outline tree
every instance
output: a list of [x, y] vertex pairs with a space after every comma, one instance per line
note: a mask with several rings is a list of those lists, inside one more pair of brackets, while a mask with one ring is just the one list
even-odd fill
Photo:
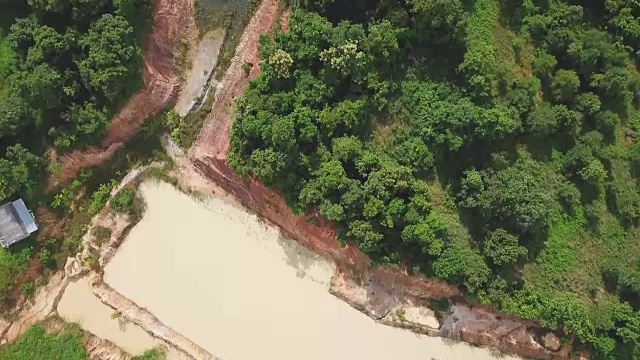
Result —
[[594, 74], [591, 78], [590, 85], [595, 89], [602, 99], [606, 99], [610, 109], [621, 115], [627, 114], [630, 111], [633, 94], [629, 89], [630, 85], [630, 77], [628, 72], [625, 68], [619, 67], [614, 67], [603, 73]]
[[440, 256], [450, 241], [450, 236], [447, 228], [440, 215], [435, 212], [431, 212], [423, 221], [411, 227], [405, 228], [413, 230], [412, 238], [419, 246], [423, 253], [433, 256]]
[[267, 184], [272, 184], [277, 178], [280, 172], [285, 166], [286, 157], [282, 154], [278, 153], [272, 149], [258, 149], [253, 151], [250, 158], [253, 172], [260, 180]]
[[32, 18], [24, 18], [22, 19], [16, 19], [15, 23], [11, 25], [10, 32], [8, 36], [12, 45], [12, 47], [19, 55], [26, 56], [28, 50], [34, 43], [33, 36], [39, 26], [37, 22]]
[[60, 64], [61, 58], [69, 49], [69, 40], [64, 36], [51, 27], [47, 26], [40, 26], [35, 28], [32, 35], [33, 39], [33, 44], [29, 49], [27, 53], [26, 64], [28, 67], [32, 66], [36, 66], [39, 64], [46, 63], [51, 65]]
[[517, 262], [519, 259], [527, 254], [527, 249], [519, 245], [517, 237], [509, 233], [503, 229], [497, 229], [497, 230], [490, 232], [484, 243], [484, 254], [496, 265], [500, 266], [509, 265]]
[[346, 235], [352, 237], [357, 241], [359, 247], [366, 252], [372, 252], [379, 251], [382, 246], [383, 235], [374, 229], [370, 222], [358, 220], [349, 222], [349, 229]]
[[61, 116], [66, 123], [66, 129], [63, 129], [55, 140], [55, 145], [63, 149], [67, 149], [75, 145], [85, 145], [91, 143], [93, 140], [101, 138], [106, 131], [110, 120], [104, 112], [96, 108], [94, 104], [90, 102], [81, 106], [74, 104]]
[[50, 110], [58, 107], [61, 103], [62, 91], [61, 74], [46, 64], [41, 64], [28, 71], [20, 71], [16, 73], [12, 85], [16, 93], [22, 98], [32, 107], [38, 109]]
[[604, 183], [607, 177], [607, 172], [603, 165], [601, 161], [595, 159], [591, 161], [587, 165], [578, 171], [578, 175], [587, 183], [600, 190], [601, 192], [604, 187]]
[[551, 78], [551, 74], [552, 74], [557, 64], [557, 59], [552, 55], [544, 52], [540, 52], [536, 54], [535, 59], [533, 63], [533, 67], [534, 73], [538, 78], [546, 80]]
[[482, 287], [488, 280], [491, 273], [490, 270], [480, 255], [466, 248], [462, 248], [454, 245], [447, 248], [438, 259], [434, 262], [433, 267], [434, 272], [437, 277], [457, 284], [464, 284], [469, 291], [475, 291]]
[[592, 116], [596, 114], [600, 110], [601, 106], [601, 102], [598, 96], [592, 92], [583, 93], [577, 96], [576, 107], [578, 111], [582, 112], [585, 116]]
[[292, 57], [285, 51], [281, 49], [278, 49], [268, 58], [267, 63], [273, 70], [275, 72], [275, 76], [281, 78], [290, 78], [290, 69], [293, 63]]
[[40, 182], [40, 178], [43, 168], [43, 159], [31, 153], [19, 144], [7, 148], [5, 158], [0, 158], [0, 199], [5, 200], [10, 196], [18, 192], [22, 192], [26, 195], [31, 195]]
[[114, 15], [107, 13], [92, 24], [88, 32], [81, 38], [79, 43], [88, 54], [86, 58], [78, 62], [80, 73], [84, 81], [93, 89], [102, 93], [108, 101], [113, 102], [117, 100], [132, 82], [137, 81], [136, 74], [140, 71], [130, 64], [136, 63], [140, 55], [135, 43], [133, 28], [125, 18], [119, 15]]
[[326, 201], [321, 204], [320, 210], [322, 214], [327, 220], [334, 221], [340, 221], [344, 219], [345, 213], [343, 206], [339, 204], [335, 204], [328, 201]]
[[331, 160], [322, 164], [315, 174], [315, 178], [305, 184], [300, 193], [299, 198], [303, 205], [309, 205], [321, 203], [327, 194], [331, 192], [340, 191], [346, 189], [350, 182], [345, 171], [343, 166], [339, 160]]
[[534, 160], [517, 160], [512, 166], [498, 171], [487, 170], [481, 174], [482, 185], [478, 184], [477, 173], [472, 171], [467, 173], [466, 179], [467, 190], [459, 194], [462, 199], [461, 204], [466, 207], [477, 208], [486, 220], [496, 224], [501, 224], [506, 229], [521, 234], [533, 234], [540, 233], [546, 229], [548, 222], [550, 205], [552, 204], [553, 198], [542, 177], [544, 172]]
[[368, 58], [365, 54], [363, 45], [357, 40], [348, 39], [344, 43], [330, 47], [324, 50], [320, 54], [320, 58], [328, 67], [344, 77], [351, 75], [356, 82], [362, 82], [368, 65]]
[[35, 10], [41, 12], [63, 12], [69, 5], [69, 1], [65, 0], [28, 0], [29, 5]]
[[130, 21], [133, 17], [129, 17], [131, 9], [128, 8], [129, 6], [134, 7], [136, 2], [140, 0], [115, 0], [111, 1], [107, 0], [70, 0], [72, 9], [72, 15], [75, 21], [85, 21], [93, 18], [105, 11], [105, 9], [112, 4], [120, 11], [120, 14], [126, 16]]
[[406, 137], [394, 150], [394, 157], [400, 164], [410, 168], [415, 172], [427, 172], [433, 165], [434, 161], [434, 157], [423, 140], [417, 137]]
[[558, 124], [558, 120], [554, 111], [552, 107], [546, 104], [533, 111], [528, 117], [526, 123], [526, 127], [529, 133], [541, 137], [555, 133], [557, 130]]
[[640, 6], [635, 2], [631, 0], [610, 0], [605, 2], [606, 9], [609, 13], [609, 22], [618, 33], [622, 35], [622, 39], [628, 44], [637, 49], [640, 42]]
[[6, 137], [14, 135], [21, 129], [28, 124], [29, 120], [28, 112], [28, 108], [23, 99], [15, 94], [10, 94], [5, 97], [0, 98], [0, 137]]
[[573, 102], [574, 98], [578, 92], [580, 87], [580, 79], [575, 71], [560, 69], [554, 74], [551, 84], [551, 90], [553, 99], [557, 102], [562, 103], [568, 103]]
[[464, 9], [461, 1], [457, 0], [453, 1], [441, 0], [434, 1], [422, 0], [412, 0], [408, 2], [416, 22], [416, 34], [418, 41], [432, 41], [436, 43], [444, 43], [457, 36], [462, 30], [461, 24], [464, 17]]
[[534, 77], [529, 78], [525, 77], [523, 78], [519, 78], [514, 81], [506, 97], [509, 105], [517, 110], [522, 119], [526, 118], [526, 116], [534, 110], [537, 100], [541, 85], [540, 81]]
[[361, 99], [354, 101], [350, 100], [346, 100], [337, 104], [332, 107], [327, 107], [320, 112], [317, 117], [317, 120], [324, 130], [323, 133], [325, 137], [330, 138], [338, 130], [356, 132], [362, 128], [366, 107], [366, 102]]
[[378, 64], [386, 64], [393, 63], [399, 51], [398, 37], [403, 31], [403, 29], [399, 29], [386, 20], [370, 25], [368, 29], [367, 40], [370, 54]]
[[608, 186], [608, 190], [614, 200], [616, 211], [623, 221], [628, 223], [636, 221], [640, 218], [640, 190], [635, 181], [623, 181], [615, 179]]
[[337, 138], [333, 139], [332, 150], [332, 155], [339, 160], [343, 162], [353, 161], [359, 156], [362, 149], [362, 142], [357, 138], [353, 136], [347, 137]]
[[286, 153], [294, 150], [296, 144], [295, 121], [290, 117], [279, 117], [275, 116], [271, 128], [271, 143], [273, 148], [281, 152]]

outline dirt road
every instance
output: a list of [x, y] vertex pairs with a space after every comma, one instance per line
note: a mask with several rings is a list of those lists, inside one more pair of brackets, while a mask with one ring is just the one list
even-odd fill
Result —
[[[261, 4], [244, 31], [237, 47], [236, 52], [224, 77], [218, 85], [211, 114], [206, 120], [200, 133], [190, 150], [189, 156], [196, 158], [211, 157], [218, 159], [225, 159], [229, 146], [229, 140], [228, 136], [231, 123], [234, 104], [236, 98], [242, 95], [250, 79], [254, 79], [259, 75], [258, 41], [261, 35], [270, 33], [279, 15], [278, 7], [279, 1], [275, 0], [265, 0]], [[253, 64], [248, 75], [242, 67], [245, 63]]]

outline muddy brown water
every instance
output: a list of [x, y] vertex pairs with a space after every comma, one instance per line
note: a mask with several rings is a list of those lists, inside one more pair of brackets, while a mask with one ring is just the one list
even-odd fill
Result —
[[121, 318], [112, 318], [113, 310], [95, 297], [88, 282], [84, 277], [69, 282], [57, 307], [58, 314], [67, 321], [77, 323], [85, 330], [101, 338], [108, 340], [126, 352], [133, 355], [139, 355], [150, 349], [160, 346], [165, 346], [167, 350], [167, 360], [185, 360], [190, 359], [176, 350], [167, 346], [164, 342], [154, 338], [137, 325], [128, 322]]
[[276, 229], [261, 222], [257, 217], [218, 198], [193, 199], [165, 183], [146, 182], [140, 187], [147, 204], [147, 210], [142, 220], [132, 230], [118, 252], [105, 269], [105, 282], [138, 304], [152, 312], [163, 322], [217, 356], [226, 360], [281, 359], [475, 359], [479, 360], [496, 358], [490, 351], [434, 337], [427, 337], [377, 323], [327, 292], [334, 266], [293, 241], [282, 238]]

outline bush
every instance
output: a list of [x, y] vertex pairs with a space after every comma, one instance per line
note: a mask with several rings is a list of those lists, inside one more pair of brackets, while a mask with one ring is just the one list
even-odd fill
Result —
[[110, 205], [113, 210], [120, 213], [132, 214], [134, 211], [134, 206], [136, 194], [134, 189], [129, 188], [125, 188], [118, 192], [111, 200]]
[[105, 242], [110, 239], [112, 231], [108, 228], [100, 226], [96, 226], [92, 231], [93, 236], [94, 235], [96, 243], [100, 246]]
[[20, 285], [20, 291], [26, 298], [30, 297], [34, 294], [36, 289], [36, 285], [35, 281], [29, 281]]
[[117, 184], [116, 180], [111, 180], [109, 183], [101, 184], [97, 190], [92, 194], [89, 205], [89, 210], [90, 214], [97, 214], [105, 206], [109, 199], [109, 196], [112, 190]]
[[48, 266], [51, 262], [53, 259], [52, 254], [50, 250], [46, 248], [41, 248], [38, 254], [40, 261], [43, 265]]
[[165, 360], [167, 357], [166, 353], [166, 349], [163, 347], [157, 347], [146, 351], [146, 352], [141, 355], [135, 356], [130, 359], [132, 360]]
[[75, 360], [88, 360], [86, 351], [83, 346], [83, 334], [81, 329], [76, 325], [67, 325], [62, 333], [54, 334], [47, 334], [43, 327], [39, 325], [33, 325], [21, 336], [13, 343], [4, 348], [0, 349], [0, 358], [8, 360], [56, 359]]

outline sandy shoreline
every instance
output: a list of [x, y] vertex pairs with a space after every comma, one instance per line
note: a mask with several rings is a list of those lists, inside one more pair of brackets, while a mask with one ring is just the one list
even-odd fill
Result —
[[196, 201], [165, 183], [145, 182], [140, 187], [147, 204], [147, 210], [142, 220], [133, 229], [105, 270], [105, 282], [141, 306], [152, 312], [163, 322], [217, 356], [225, 360], [262, 359], [471, 359], [495, 359], [490, 351], [465, 344], [421, 335], [379, 324], [329, 293], [328, 289], [334, 266], [293, 241], [282, 238], [276, 229], [263, 223], [254, 216], [217, 198]]
[[95, 297], [86, 278], [82, 277], [73, 280], [68, 284], [57, 306], [57, 312], [65, 321], [77, 323], [85, 330], [100, 338], [108, 340], [126, 352], [132, 355], [140, 355], [151, 348], [163, 346], [167, 350], [167, 360], [188, 360], [188, 357], [160, 340], [153, 337], [137, 325], [129, 322], [121, 317], [115, 319], [111, 317], [113, 310]]
[[162, 342], [153, 338], [141, 328], [122, 319], [111, 319], [113, 310], [103, 304], [94, 296], [88, 283], [85, 278], [80, 278], [70, 282], [67, 286], [57, 308], [58, 313], [65, 321], [78, 323], [84, 329], [101, 338], [107, 339], [125, 351], [133, 355], [138, 355], [149, 349], [162, 344]]

